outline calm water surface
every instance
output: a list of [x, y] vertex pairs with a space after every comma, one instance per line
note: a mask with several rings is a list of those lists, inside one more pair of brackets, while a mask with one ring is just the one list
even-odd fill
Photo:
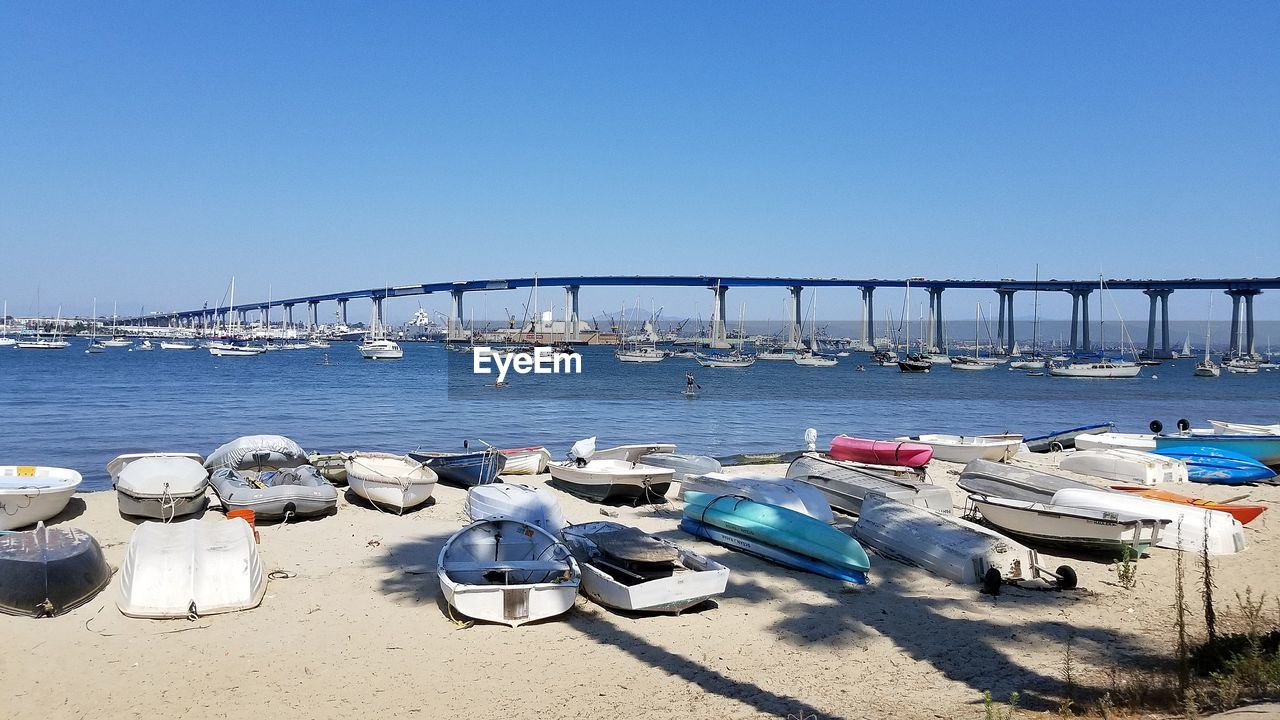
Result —
[[[140, 352], [120, 348], [89, 356], [77, 340], [63, 351], [23, 351], [0, 347], [0, 464], [42, 464], [74, 468], [85, 474], [85, 490], [110, 487], [104, 466], [112, 457], [125, 452], [175, 450], [205, 453], [240, 435], [267, 433], [289, 435], [308, 449], [405, 451], [417, 448], [448, 450], [479, 439], [501, 446], [547, 445], [558, 458], [578, 438], [597, 435], [602, 446], [639, 441], [672, 441], [688, 451], [715, 454], [800, 448], [805, 428], [816, 427], [823, 443], [838, 432], [880, 437], [927, 432], [978, 433], [1013, 431], [1033, 435], [1093, 422], [1114, 421], [1125, 431], [1142, 431], [1153, 417], [1171, 427], [1182, 416], [1200, 425], [1209, 418], [1271, 423], [1279, 421], [1280, 371], [1202, 379], [1192, 377], [1193, 359], [1144, 369], [1142, 378], [1117, 381], [1052, 379], [1004, 369], [969, 373], [942, 367], [918, 377], [871, 365], [857, 353], [830, 369], [801, 368], [786, 362], [760, 362], [746, 370], [712, 370], [680, 358], [642, 366], [617, 364], [610, 348], [584, 348], [581, 376], [513, 376], [509, 388], [493, 388], [493, 376], [472, 375], [470, 357], [435, 345], [406, 344], [403, 361], [362, 361], [353, 344], [335, 343], [330, 350], [279, 351], [249, 358], [214, 358], [205, 350]], [[686, 371], [694, 373], [703, 393], [694, 401], [681, 396]]]

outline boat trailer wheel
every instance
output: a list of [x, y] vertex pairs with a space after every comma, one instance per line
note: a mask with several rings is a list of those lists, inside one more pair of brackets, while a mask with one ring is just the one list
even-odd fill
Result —
[[1076, 589], [1078, 582], [1077, 574], [1072, 567], [1066, 565], [1058, 567], [1055, 574], [1057, 575], [1057, 585], [1059, 589], [1067, 590]]
[[1061, 452], [1065, 449], [1061, 442], [1054, 441], [1050, 443], [1049, 448], [1051, 452]]
[[993, 596], [999, 595], [1003, 579], [999, 570], [995, 568], [989, 568], [984, 575], [982, 581], [982, 591]]

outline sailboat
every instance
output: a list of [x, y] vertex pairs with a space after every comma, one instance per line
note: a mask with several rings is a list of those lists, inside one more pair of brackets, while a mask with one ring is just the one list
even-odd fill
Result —
[[1210, 359], [1210, 344], [1212, 316], [1212, 305], [1213, 295], [1210, 293], [1209, 318], [1206, 323], [1206, 334], [1204, 359], [1195, 366], [1194, 375], [1198, 377], [1219, 377], [1222, 369]]
[[[756, 362], [756, 354], [742, 354], [742, 346], [740, 342], [729, 354], [709, 353], [695, 353], [694, 358], [701, 366], [715, 368], [735, 368], [740, 369], [749, 367]], [[740, 315], [738, 337], [744, 336], [742, 331], [745, 315], [745, 303], [740, 308]]]
[[952, 358], [951, 369], [971, 371], [990, 370], [997, 366], [995, 362], [979, 360], [977, 353], [980, 346], [981, 320], [981, 302], [975, 304], [975, 330], [974, 355], [957, 356]]
[[5, 346], [13, 346], [18, 342], [13, 338], [9, 337], [8, 333], [9, 329], [9, 318], [7, 310], [7, 299], [3, 304], [3, 314], [0, 318], [0, 324], [3, 324], [0, 328], [0, 347]]
[[[57, 325], [60, 324], [60, 309], [59, 307], [58, 320], [55, 324], [53, 338], [44, 338], [40, 333], [40, 325], [37, 320], [37, 333], [34, 339], [24, 339], [16, 342], [15, 347], [21, 349], [56, 350], [63, 349], [69, 346], [69, 342], [61, 338], [57, 333]], [[39, 294], [37, 290], [37, 317], [39, 317]]]
[[899, 360], [897, 364], [900, 372], [909, 373], [928, 373], [932, 366], [932, 361], [924, 354], [912, 354], [910, 350], [911, 339], [910, 334], [911, 324], [908, 312], [908, 307], [910, 287], [910, 278], [905, 283], [903, 316], [905, 328], [905, 338], [904, 347], [907, 353], [904, 359]]
[[794, 356], [793, 361], [796, 365], [807, 367], [831, 367], [838, 364], [838, 358], [821, 355], [816, 352], [817, 345], [816, 340], [816, 301], [817, 289], [815, 288], [811, 297], [810, 316], [810, 328], [808, 350], [800, 352]]
[[403, 358], [403, 350], [398, 344], [386, 336], [385, 327], [378, 311], [379, 305], [374, 302], [371, 314], [371, 328], [363, 343], [358, 346], [359, 351], [364, 359], [382, 360], [399, 359]]
[[90, 341], [85, 353], [90, 354], [102, 353], [106, 347], [105, 344], [97, 339], [98, 317], [96, 311], [96, 297], [93, 303], [93, 313], [91, 321], [90, 336]]
[[[1090, 378], [1099, 379], [1117, 379], [1132, 378], [1138, 376], [1142, 369], [1142, 365], [1122, 360], [1110, 360], [1105, 355], [1105, 304], [1104, 299], [1106, 290], [1104, 281], [1100, 275], [1099, 318], [1099, 345], [1101, 358], [1097, 361], [1070, 361], [1066, 363], [1051, 365], [1048, 369], [1049, 374], [1054, 377]], [[1123, 334], [1120, 345], [1123, 354]]]
[[128, 347], [133, 343], [119, 331], [118, 318], [118, 309], [116, 303], [113, 302], [113, 317], [112, 338], [102, 343], [104, 347]]
[[1187, 358], [1191, 357], [1190, 333], [1188, 332], [1184, 340], [1184, 343], [1180, 352], [1176, 352], [1174, 356], [1176, 358]]
[[[633, 363], [654, 363], [662, 361], [665, 357], [665, 353], [659, 350], [656, 345], [656, 339], [651, 340], [648, 344], [643, 344], [638, 340], [628, 346], [626, 339], [626, 313], [625, 303], [622, 312], [622, 334], [619, 347], [614, 354], [620, 362]], [[656, 322], [656, 311], [651, 311], [651, 323]], [[639, 298], [635, 307], [639, 308]]]
[[[1039, 294], [1038, 281], [1038, 263], [1036, 269], [1036, 287], [1033, 297], [1033, 337], [1030, 357], [1014, 360], [1009, 363], [1011, 369], [1036, 370], [1043, 370], [1046, 364], [1040, 352], [1038, 333], [1039, 328], [1038, 319], [1038, 298]], [[1021, 354], [1015, 342], [1015, 357]]]
[[[209, 343], [207, 347], [211, 355], [217, 357], [228, 357], [251, 356], [262, 354], [264, 351], [262, 347], [235, 342], [230, 324], [226, 329], [228, 337], [226, 340], [219, 340]], [[235, 278], [232, 277], [230, 287], [230, 297], [228, 313], [228, 318], [234, 316], [235, 309], [234, 302]]]

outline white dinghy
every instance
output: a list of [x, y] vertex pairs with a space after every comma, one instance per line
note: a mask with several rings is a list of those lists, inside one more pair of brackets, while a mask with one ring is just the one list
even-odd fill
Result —
[[1052, 573], [1042, 566], [1036, 552], [994, 531], [964, 519], [904, 503], [879, 493], [870, 493], [862, 500], [861, 513], [854, 527], [855, 536], [883, 556], [922, 568], [932, 573], [962, 584], [981, 584], [987, 593], [997, 594], [1002, 583], [1037, 579], [1056, 583], [1062, 589], [1075, 588], [1077, 575], [1069, 566], [1062, 566]]
[[356, 495], [368, 501], [379, 509], [400, 513], [423, 504], [430, 499], [437, 481], [437, 474], [428, 467], [405, 456], [387, 453], [357, 452], [347, 456], [345, 462], [348, 486]]
[[1243, 526], [1228, 513], [1144, 498], [1125, 493], [1078, 489], [1063, 489], [1054, 494], [1051, 504], [1080, 508], [1088, 508], [1112, 513], [1170, 520], [1156, 545], [1164, 548], [1195, 552], [1200, 552], [1207, 546], [1209, 554], [1234, 554], [1246, 549]]
[[0, 466], [0, 531], [26, 527], [51, 518], [62, 512], [81, 483], [83, 477], [76, 471], [62, 468], [39, 466]]
[[120, 473], [132, 462], [145, 458], [187, 458], [203, 465], [204, 457], [197, 453], [171, 452], [153, 452], [151, 453], [135, 453], [119, 455], [106, 464], [106, 469], [111, 478], [113, 486], [119, 482]]
[[726, 567], [690, 550], [632, 527], [605, 521], [570, 526], [560, 533], [578, 562], [582, 573], [582, 590], [589, 597], [604, 606], [634, 612], [679, 613], [725, 592], [730, 571]]
[[664, 497], [673, 480], [674, 470], [656, 467], [619, 459], [598, 459], [594, 457], [588, 461], [570, 461], [548, 465], [553, 485], [570, 493], [597, 502], [654, 502]]
[[572, 608], [580, 583], [579, 567], [568, 548], [549, 532], [535, 525], [511, 519], [493, 519], [474, 522], [451, 536], [442, 548], [438, 561], [438, 576], [442, 591], [448, 604], [467, 617], [514, 626], [563, 614]]
[[120, 514], [169, 521], [176, 518], [197, 513], [207, 506], [208, 472], [201, 463], [190, 457], [175, 455], [160, 455], [148, 457], [138, 457], [129, 462], [120, 470], [115, 483]]
[[141, 618], [188, 618], [255, 608], [261, 603], [267, 584], [251, 527], [243, 519], [233, 518], [225, 521], [168, 523], [146, 522], [140, 525], [131, 538], [121, 571], [119, 609], [125, 616]]
[[760, 476], [737, 476], [720, 473], [712, 473], [690, 478], [681, 483], [680, 497], [683, 501], [687, 492], [700, 492], [715, 496], [744, 497], [758, 503], [773, 505], [804, 514], [827, 524], [832, 524], [836, 521], [831, 507], [818, 489], [796, 479]]
[[1152, 485], [1159, 483], [1188, 483], [1188, 471], [1185, 461], [1141, 451], [1121, 448], [1102, 450], [1079, 450], [1063, 455], [1058, 466], [1063, 470], [1119, 482]]
[[1166, 518], [1155, 518], [1139, 514], [1117, 512], [1092, 508], [1079, 508], [1035, 502], [971, 495], [969, 499], [986, 523], [1010, 535], [1038, 544], [1078, 551], [1102, 553], [1117, 558], [1124, 557], [1127, 548], [1130, 558], [1136, 559], [1160, 541], [1163, 530], [1171, 522]]
[[812, 451], [796, 459], [788, 467], [787, 476], [811, 486], [819, 491], [832, 508], [856, 515], [860, 510], [863, 498], [868, 494], [877, 492], [901, 501], [947, 514], [952, 512], [953, 503], [950, 491], [944, 487], [924, 482], [922, 475], [887, 466], [872, 466], [836, 459]]
[[541, 446], [498, 450], [506, 457], [506, 463], [502, 471], [501, 475], [536, 475], [544, 473], [551, 458], [551, 453]]
[[722, 469], [721, 463], [711, 456], [684, 454], [672, 452], [660, 452], [647, 454], [640, 457], [637, 462], [643, 465], [672, 469], [674, 481], [683, 481], [687, 478], [712, 473], [719, 473]]
[[[667, 443], [635, 444], [618, 446], [601, 450], [594, 450], [594, 437], [589, 439], [592, 452], [583, 454], [594, 460], [623, 460], [629, 462], [638, 462], [642, 456], [657, 453], [671, 453], [675, 451], [677, 445]], [[575, 444], [575, 451], [579, 448], [579, 444]]]
[[1083, 435], [1077, 438], [1075, 445], [1078, 450], [1123, 449], [1142, 451], [1151, 451], [1155, 449], [1155, 436], [1150, 434], [1117, 433], [1109, 432], [1100, 434]]
[[491, 483], [470, 488], [468, 492], [465, 507], [469, 520], [475, 521], [506, 517], [538, 526], [554, 534], [559, 532], [568, 525], [554, 493], [546, 488], [512, 483]]
[[1214, 434], [1245, 435], [1280, 435], [1280, 424], [1273, 424], [1267, 425], [1227, 422], [1227, 421], [1209, 420]]
[[928, 445], [933, 448], [933, 459], [963, 464], [978, 459], [997, 461], [1005, 461], [1017, 452], [1022, 441], [1022, 436], [968, 436], [937, 434], [924, 434], [924, 435], [895, 438], [899, 442], [912, 442]]

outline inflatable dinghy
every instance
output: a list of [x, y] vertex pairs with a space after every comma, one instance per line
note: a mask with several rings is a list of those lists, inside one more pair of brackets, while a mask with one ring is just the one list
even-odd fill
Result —
[[222, 468], [213, 473], [210, 482], [225, 511], [244, 509], [255, 511], [255, 519], [305, 518], [328, 514], [336, 508], [337, 492], [333, 485], [325, 479], [314, 466], [305, 465], [299, 467], [280, 470], [257, 471]]

